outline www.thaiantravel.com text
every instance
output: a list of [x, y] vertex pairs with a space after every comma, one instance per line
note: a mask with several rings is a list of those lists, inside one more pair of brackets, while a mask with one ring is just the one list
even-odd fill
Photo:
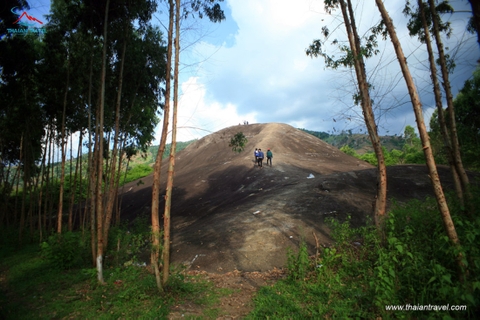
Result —
[[466, 311], [468, 306], [464, 305], [430, 305], [432, 304], [424, 305], [413, 305], [408, 304], [404, 305], [386, 305], [385, 307], [386, 311]]

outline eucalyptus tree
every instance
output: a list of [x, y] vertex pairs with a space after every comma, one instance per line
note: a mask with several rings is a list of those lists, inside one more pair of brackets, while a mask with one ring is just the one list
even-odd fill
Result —
[[[445, 120], [442, 101], [442, 95], [438, 79], [434, 53], [431, 42], [432, 42], [429, 23], [432, 19], [431, 13], [428, 16], [428, 21], [424, 3], [422, 1], [418, 1], [418, 6], [416, 11], [413, 11], [408, 1], [403, 12], [411, 17], [408, 24], [408, 28], [411, 36], [417, 35], [420, 41], [426, 45], [434, 93], [437, 110], [437, 114], [447, 156], [453, 178], [457, 195], [463, 206], [463, 192], [458, 173], [454, 161], [454, 157], [452, 148], [452, 144]], [[444, 31], [451, 32], [449, 25], [444, 25]], [[454, 10], [449, 5], [447, 10]]]
[[[133, 31], [126, 38], [128, 42], [124, 52], [124, 65], [121, 69], [125, 75], [121, 77], [119, 72], [116, 103], [114, 137], [110, 165], [110, 175], [109, 192], [106, 210], [107, 220], [111, 220], [114, 205], [116, 201], [120, 175], [115, 172], [116, 162], [120, 168], [124, 154], [123, 149], [127, 146], [145, 151], [154, 137], [154, 130], [158, 122], [157, 112], [164, 106], [159, 99], [163, 98], [161, 85], [165, 76], [165, 51], [161, 34], [157, 27], [147, 26], [145, 28]], [[123, 77], [124, 86], [120, 87], [120, 81]], [[105, 233], [106, 238], [108, 233]]]
[[160, 192], [161, 164], [163, 155], [165, 148], [168, 130], [168, 126], [170, 107], [171, 83], [171, 73], [173, 45], [173, 30], [175, 13], [175, 8], [173, 0], [168, 0], [169, 21], [167, 35], [166, 69], [165, 86], [165, 102], [163, 116], [163, 124], [160, 142], [155, 161], [154, 168], [152, 191], [151, 220], [152, 222], [152, 240], [151, 263], [154, 268], [157, 287], [162, 292], [164, 284], [162, 280], [161, 273], [160, 248], [161, 238], [160, 231], [159, 204]]
[[[46, 76], [40, 85], [42, 86], [42, 102], [51, 128], [55, 128], [58, 145], [61, 151], [61, 171], [59, 183], [60, 188], [58, 196], [57, 233], [62, 233], [63, 218], [64, 194], [66, 151], [68, 139], [74, 132], [82, 132], [86, 125], [86, 115], [83, 106], [85, 102], [85, 95], [87, 79], [83, 71], [88, 63], [87, 49], [88, 45], [84, 35], [78, 27], [76, 19], [69, 19], [80, 14], [79, 8], [75, 3], [63, 1], [53, 1], [52, 6], [52, 12], [48, 17], [47, 32], [44, 38], [44, 44], [43, 59], [41, 65], [43, 72]], [[71, 226], [71, 214], [69, 214], [69, 229]], [[51, 70], [57, 71], [53, 74]]]
[[[374, 214], [376, 225], [380, 227], [386, 211], [387, 179], [385, 160], [378, 132], [372, 105], [373, 103], [370, 95], [370, 91], [364, 59], [376, 54], [376, 35], [374, 33], [364, 41], [363, 46], [357, 29], [356, 22], [351, 0], [324, 0], [325, 10], [330, 13], [340, 6], [345, 27], [349, 43], [349, 47], [341, 45], [340, 50], [345, 54], [336, 60], [325, 52], [324, 43], [320, 40], [315, 40], [306, 51], [307, 55], [313, 57], [322, 56], [325, 60], [326, 65], [331, 68], [336, 69], [342, 66], [350, 68], [354, 68], [356, 76], [358, 93], [354, 98], [361, 105], [365, 123], [374, 149], [377, 160], [377, 194], [375, 200]], [[330, 32], [327, 26], [322, 28], [323, 35], [328, 39]], [[335, 38], [334, 43], [339, 43]]]
[[[465, 195], [469, 203], [471, 203], [469, 188], [469, 179], [464, 168], [461, 157], [455, 118], [455, 113], [449, 75], [453, 64], [448, 60], [440, 33], [444, 33], [448, 39], [452, 32], [451, 26], [449, 22], [443, 23], [438, 13], [451, 13], [455, 11], [448, 1], [443, 1], [436, 5], [433, 0], [429, 0], [428, 3], [418, 0], [417, 10], [412, 10], [409, 2], [407, 2], [404, 12], [411, 17], [408, 26], [411, 35], [417, 35], [420, 41], [426, 45], [428, 54], [436, 104], [438, 112], [438, 118], [448, 161], [454, 178], [457, 195], [463, 206]], [[448, 117], [446, 120], [443, 109], [442, 96], [437, 73], [436, 61], [440, 67], [441, 75], [442, 79], [441, 83], [443, 87], [446, 100]], [[432, 45], [433, 41], [436, 45], [438, 56], [438, 60], [435, 56]]]
[[[108, 69], [114, 71], [112, 78], [117, 78], [117, 84], [112, 91], [117, 92], [116, 97], [115, 112], [112, 104], [105, 104], [112, 112], [107, 113], [105, 124], [114, 123], [115, 130], [114, 139], [118, 140], [121, 135], [125, 141], [134, 141], [142, 147], [148, 145], [153, 137], [153, 131], [157, 122], [156, 113], [160, 105], [161, 92], [159, 85], [165, 74], [161, 43], [161, 35], [150, 26], [149, 21], [156, 7], [154, 1], [144, 1], [132, 3], [121, 1], [113, 2], [110, 10], [114, 14], [110, 20], [109, 25], [118, 25], [120, 32], [110, 34], [114, 43], [121, 43], [121, 49], [112, 50], [117, 62], [115, 67]], [[113, 203], [115, 197], [115, 190], [111, 192], [106, 189], [110, 196], [105, 212], [102, 206], [103, 195], [98, 192], [101, 187], [102, 167], [99, 161], [96, 168], [97, 182], [96, 204], [97, 219], [97, 268], [100, 282], [101, 267], [98, 262], [101, 262], [102, 255], [107, 246], [108, 232], [111, 223]], [[115, 156], [110, 163], [110, 174], [115, 176]], [[111, 177], [109, 188], [115, 188], [115, 179]], [[146, 45], [142, 57], [138, 57], [143, 45]], [[96, 159], [103, 158], [103, 152], [99, 152]], [[122, 76], [135, 73], [139, 76], [126, 77]], [[103, 133], [98, 133], [99, 141], [103, 140]], [[120, 128], [125, 128], [125, 133], [120, 135]], [[102, 82], [109, 88], [102, 75]], [[120, 119], [126, 120], [124, 124], [120, 124]], [[130, 46], [134, 46], [134, 50], [127, 50]], [[105, 156], [109, 154], [107, 144]], [[101, 143], [97, 150], [103, 150]], [[135, 59], [136, 64], [128, 62]], [[102, 131], [103, 123], [98, 126]], [[103, 118], [100, 111], [100, 121]], [[123, 88], [129, 88], [125, 92]], [[101, 103], [98, 108], [102, 109]], [[114, 141], [114, 145], [119, 143]]]
[[59, 183], [58, 204], [56, 233], [62, 233], [65, 171], [66, 151], [66, 145], [68, 140], [66, 137], [67, 101], [70, 88], [69, 84], [70, 76], [70, 66], [66, 41], [62, 41], [61, 35], [50, 29], [46, 36], [45, 42], [44, 71], [52, 68], [56, 69], [55, 77], [49, 77], [41, 84], [45, 87], [43, 93], [44, 99], [44, 108], [50, 121], [57, 130], [57, 142], [61, 150], [61, 171]]
[[[69, 66], [69, 85], [64, 79], [63, 86], [68, 88], [67, 102], [67, 117], [66, 122], [70, 133], [88, 131], [88, 165], [90, 204], [89, 208], [92, 242], [92, 257], [97, 268], [98, 281], [103, 282], [103, 256], [107, 248], [109, 228], [111, 223], [113, 208], [116, 197], [121, 160], [124, 146], [133, 146], [146, 147], [153, 138], [154, 128], [158, 121], [156, 113], [160, 106], [161, 90], [160, 85], [165, 75], [164, 60], [161, 34], [151, 26], [149, 22], [157, 4], [149, 0], [140, 1], [116, 0], [95, 1], [91, 0], [57, 0], [52, 3], [52, 14], [49, 18], [52, 30], [57, 30], [59, 35], [59, 43], [63, 45], [65, 53], [58, 66]], [[73, 71], [82, 73], [75, 77]], [[69, 222], [72, 218], [70, 213]]]
[[[440, 34], [443, 28], [440, 17], [437, 11], [435, 4], [433, 0], [428, 0], [429, 6], [432, 16], [433, 32], [438, 52], [441, 71], [443, 81], [441, 82], [445, 91], [447, 103], [447, 111], [450, 117], [449, 126], [451, 137], [451, 141], [453, 152], [453, 160], [462, 185], [463, 191], [467, 197], [470, 208], [471, 208], [471, 201], [473, 200], [469, 189], [469, 179], [464, 168], [461, 157], [455, 118], [455, 110], [453, 102], [453, 96], [449, 76], [449, 64], [447, 60], [447, 56], [444, 51], [444, 46]], [[470, 209], [472, 215], [474, 210]]]
[[38, 84], [41, 78], [38, 72], [38, 64], [41, 58], [38, 50], [41, 45], [37, 35], [29, 34], [25, 35], [5, 35], [0, 42], [0, 94], [0, 155], [1, 187], [4, 197], [6, 215], [12, 214], [11, 207], [6, 203], [12, 189], [11, 181], [6, 180], [3, 174], [6, 168], [16, 167], [17, 186], [22, 180], [23, 184], [20, 218], [16, 209], [13, 210], [13, 221], [19, 222], [19, 237], [21, 238], [26, 218], [25, 214], [27, 195], [30, 191], [33, 180], [37, 173], [35, 162], [41, 158], [42, 148], [41, 142], [44, 136], [43, 125], [45, 117], [40, 106]]
[[29, 47], [31, 43], [22, 41], [24, 39], [10, 35], [6, 29], [10, 28], [17, 18], [9, 9], [16, 7], [22, 10], [29, 9], [28, 2], [21, 0], [7, 0], [2, 4], [3, 10], [0, 10], [0, 52], [3, 52], [0, 56], [0, 196], [2, 196], [3, 205], [4, 209], [0, 218], [0, 227], [2, 226], [3, 218], [6, 218], [8, 205], [8, 200], [12, 187], [10, 183], [12, 166], [19, 159], [19, 138], [17, 134], [18, 130], [13, 130], [14, 126], [15, 120], [12, 116], [16, 111], [14, 107], [14, 103], [16, 99], [10, 91], [8, 86], [14, 86], [16, 69], [21, 68], [21, 60], [17, 60], [16, 50], [20, 51], [24, 47]]
[[[9, 215], [14, 211], [10, 204], [10, 198], [16, 178], [20, 181], [21, 157], [23, 142], [23, 128], [16, 127], [26, 120], [21, 111], [21, 104], [25, 103], [24, 98], [28, 96], [28, 91], [36, 102], [36, 90], [31, 81], [35, 77], [36, 71], [35, 64], [37, 60], [32, 37], [19, 37], [9, 33], [7, 29], [12, 27], [12, 25], [18, 17], [11, 13], [11, 9], [16, 7], [20, 10], [30, 9], [27, 1], [19, 0], [7, 0], [2, 3], [2, 10], [0, 10], [0, 53], [0, 199], [2, 209], [0, 215], [0, 229], [4, 223], [9, 224], [10, 219]], [[21, 91], [22, 86], [25, 92]], [[28, 140], [24, 141], [28, 145]]]
[[[194, 0], [182, 2], [179, 0], [168, 0], [169, 21], [167, 35], [167, 48], [165, 96], [165, 101], [164, 116], [160, 143], [154, 167], [154, 176], [152, 188], [152, 204], [151, 208], [152, 230], [152, 245], [151, 262], [154, 267], [158, 290], [162, 291], [168, 280], [169, 275], [170, 245], [170, 213], [171, 197], [173, 186], [173, 178], [175, 158], [176, 134], [176, 110], [178, 103], [178, 68], [180, 56], [180, 18], [186, 19], [190, 16], [197, 14], [200, 19], [206, 15], [211, 22], [220, 22], [225, 19], [225, 15], [219, 3], [224, 0]], [[175, 35], [174, 90], [173, 100], [174, 102], [174, 111], [172, 137], [172, 145], [170, 149], [169, 163], [169, 167], [166, 190], [164, 212], [164, 237], [163, 242], [162, 263], [160, 260], [160, 232], [159, 205], [160, 189], [161, 167], [162, 157], [165, 150], [166, 141], [168, 130], [168, 125], [170, 108], [171, 88], [171, 80], [170, 71], [172, 67], [173, 51], [173, 36]], [[163, 277], [160, 274], [160, 267], [162, 267]]]
[[[454, 99], [455, 110], [455, 114], [459, 138], [459, 142], [462, 152], [462, 157], [466, 166], [472, 170], [478, 170], [480, 167], [480, 72], [478, 68], [473, 73], [473, 77], [465, 82], [463, 87]], [[438, 111], [432, 114], [430, 122], [430, 135], [436, 138], [441, 134], [439, 122]], [[442, 150], [437, 153], [439, 158], [443, 156]], [[445, 116], [448, 118], [448, 114]]]
[[[419, 96], [411, 74], [400, 42], [397, 35], [393, 22], [384, 5], [382, 0], [375, 0], [390, 38], [394, 47], [401, 70], [406, 83], [411, 100], [424, 153], [438, 207], [441, 214], [446, 233], [451, 242], [456, 249], [460, 249], [460, 243], [455, 227], [454, 223], [451, 217], [447, 202], [441, 185], [428, 134], [425, 124]], [[464, 273], [464, 266], [462, 260], [463, 258], [460, 250], [456, 260], [463, 275]]]

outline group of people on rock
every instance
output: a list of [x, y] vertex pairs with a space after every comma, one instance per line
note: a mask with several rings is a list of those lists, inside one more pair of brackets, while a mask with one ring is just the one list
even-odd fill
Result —
[[[255, 164], [259, 166], [259, 167], [263, 167], [263, 161], [265, 156], [262, 150], [258, 148], [255, 148], [254, 154], [255, 160]], [[268, 165], [272, 166], [272, 162], [273, 154], [271, 150], [269, 149], [268, 149], [266, 154], [267, 160], [267, 165]]]

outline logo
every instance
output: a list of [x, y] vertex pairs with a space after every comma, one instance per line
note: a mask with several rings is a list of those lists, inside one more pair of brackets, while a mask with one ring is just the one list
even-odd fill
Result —
[[17, 7], [12, 7], [11, 11], [14, 15], [18, 17], [12, 24], [14, 28], [7, 28], [7, 31], [12, 34], [22, 34], [24, 35], [29, 33], [44, 34], [46, 31], [44, 27], [42, 21], [30, 15], [25, 11], [20, 14], [17, 13]]

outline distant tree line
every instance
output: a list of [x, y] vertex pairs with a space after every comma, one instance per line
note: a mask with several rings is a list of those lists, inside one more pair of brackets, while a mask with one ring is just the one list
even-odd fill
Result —
[[[462, 88], [453, 101], [456, 112], [455, 114], [460, 148], [464, 166], [470, 170], [480, 171], [480, 69], [478, 68], [473, 74], [472, 79], [467, 80]], [[423, 155], [420, 139], [412, 126], [406, 125], [403, 135], [385, 136], [379, 136], [382, 142], [386, 165], [407, 164], [425, 164], [425, 159]], [[299, 129], [319, 138], [344, 152], [367, 162], [373, 165], [377, 165], [377, 160], [374, 152], [364, 151], [372, 148], [368, 135], [342, 131], [337, 134], [332, 134], [304, 129]], [[435, 160], [439, 164], [448, 165], [447, 151], [444, 144], [438, 117], [438, 110], [434, 110], [430, 122], [430, 128], [429, 135]], [[445, 119], [449, 121], [448, 114]]]

